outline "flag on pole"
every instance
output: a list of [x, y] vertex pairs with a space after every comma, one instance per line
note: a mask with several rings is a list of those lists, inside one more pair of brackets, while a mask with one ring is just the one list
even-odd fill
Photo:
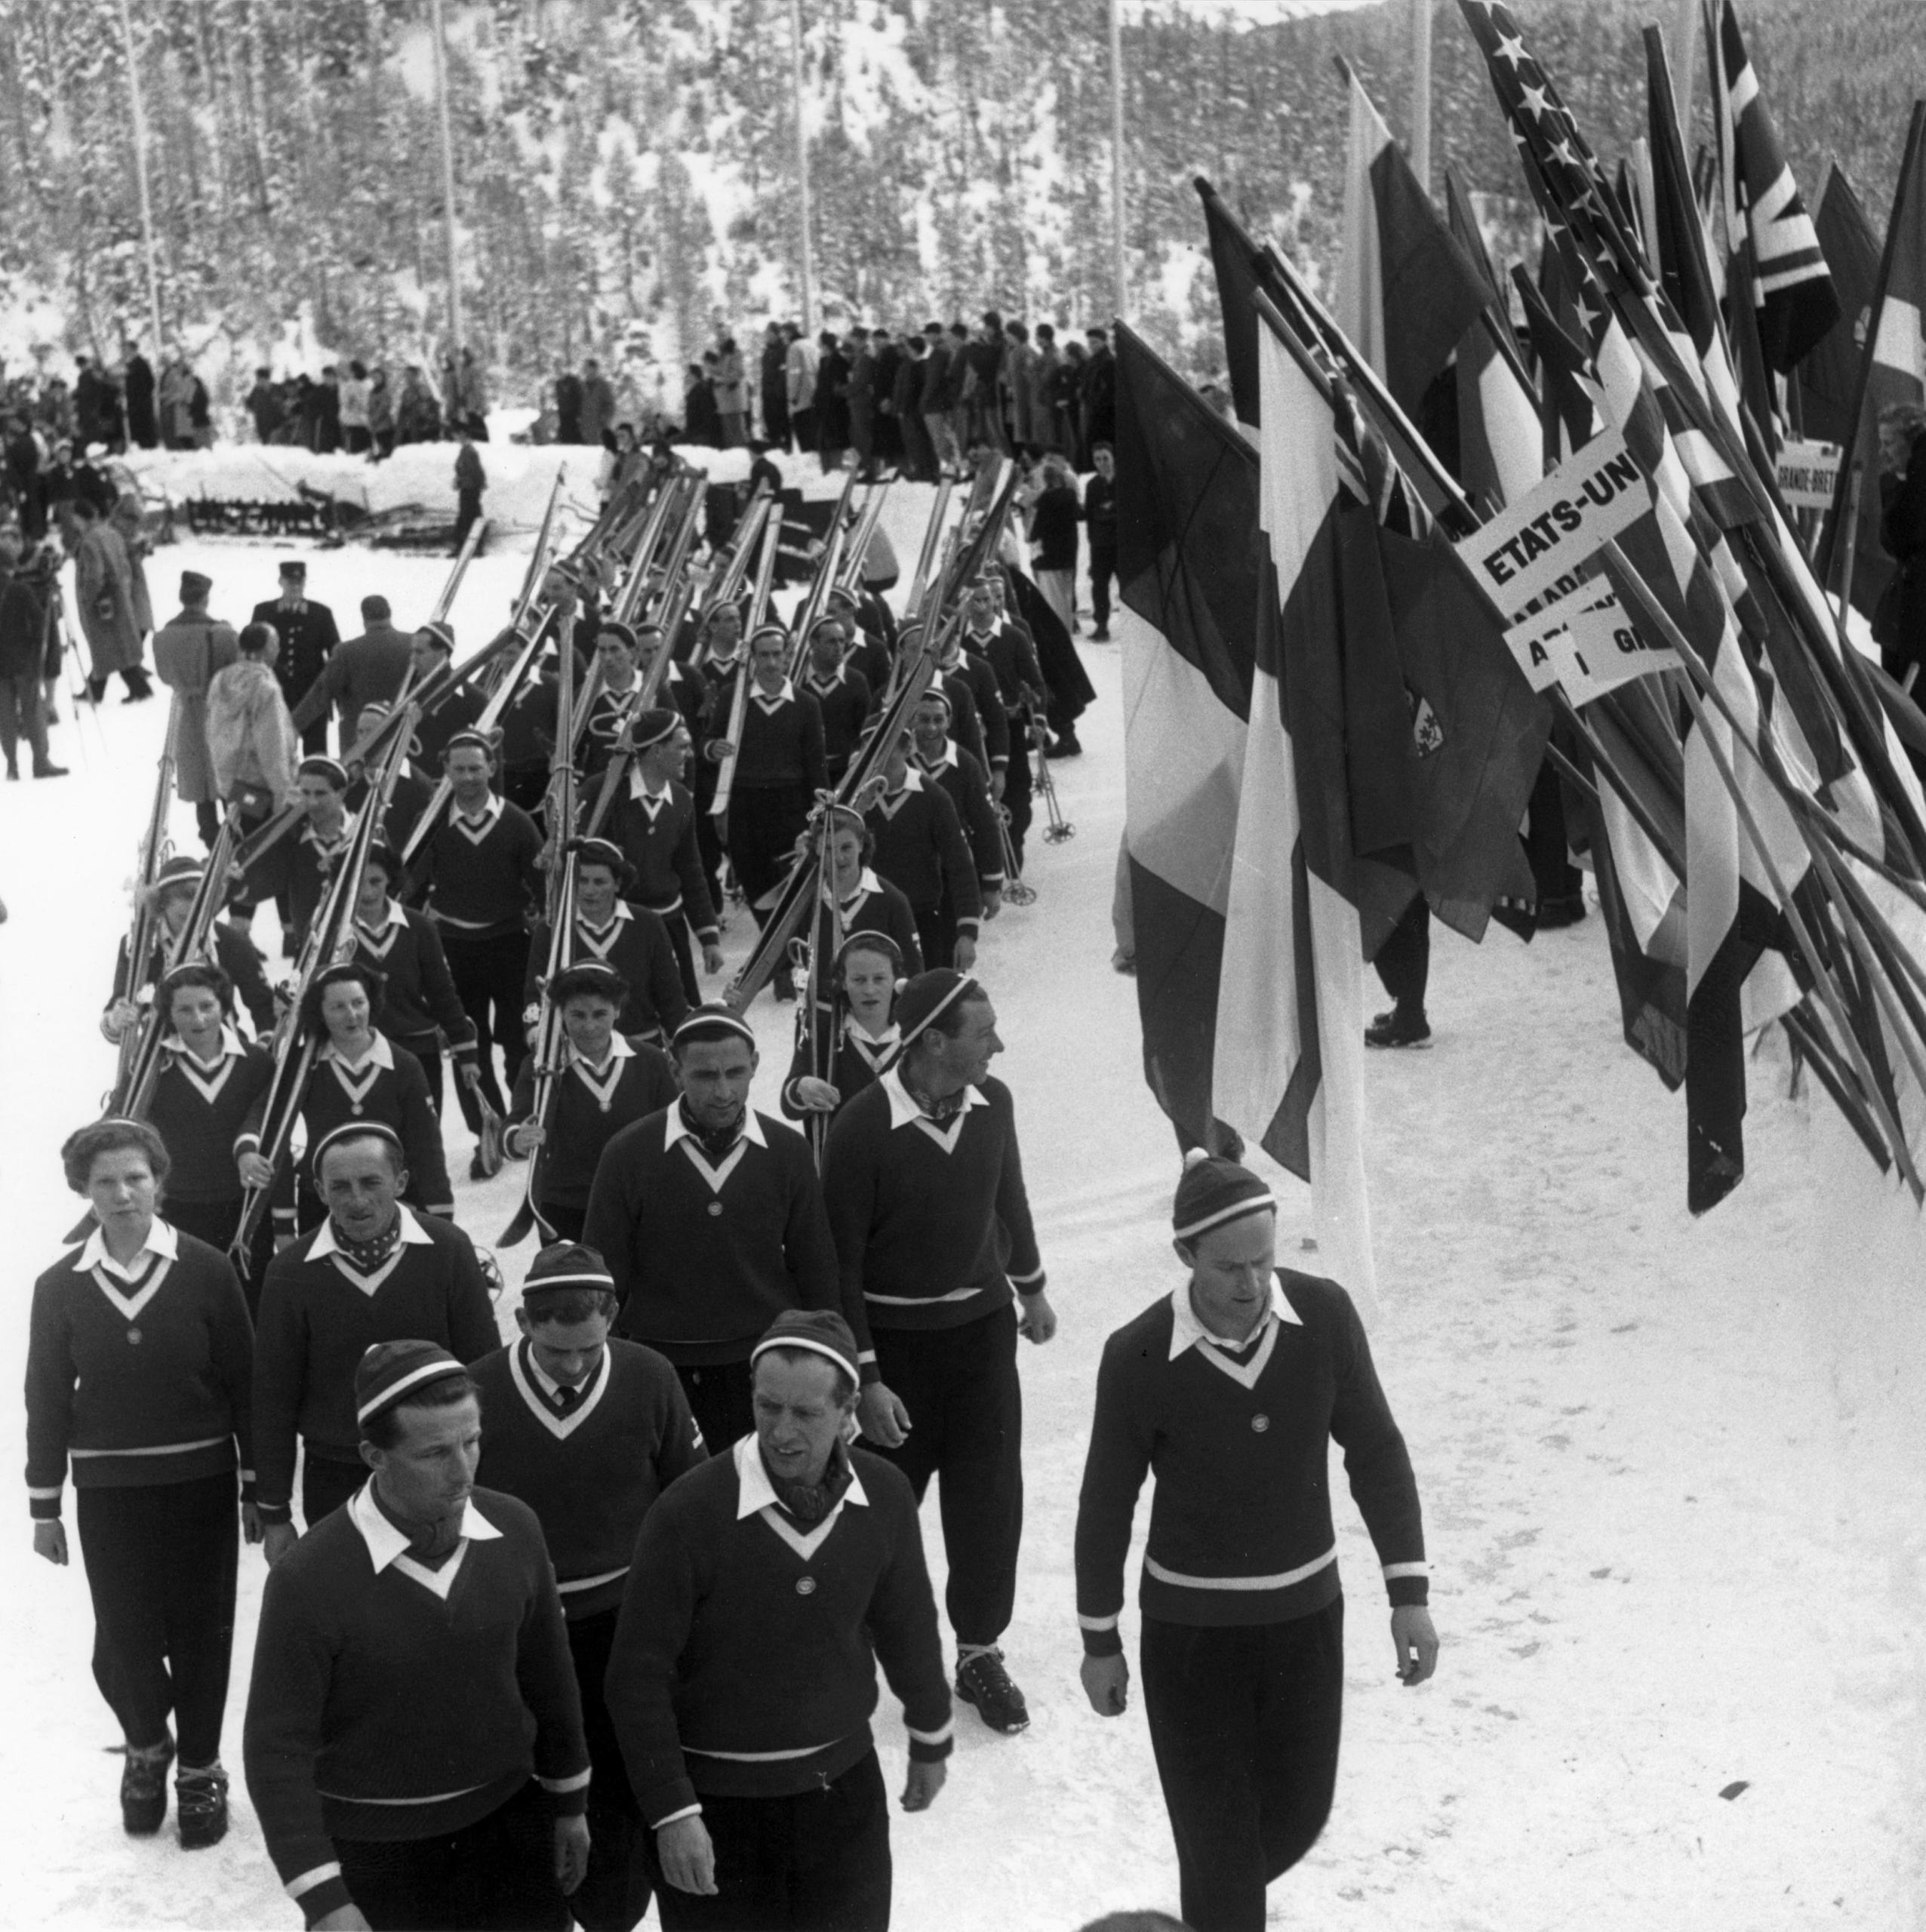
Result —
[[1345, 67], [1350, 98], [1350, 133], [1345, 189], [1343, 240], [1335, 306], [1337, 325], [1384, 381], [1401, 408], [1416, 418], [1428, 390], [1491, 294], [1480, 270], [1444, 221], [1354, 72]]
[[1486, 288], [1487, 298], [1496, 314], [1502, 319], [1508, 314], [1507, 287], [1493, 263], [1477, 217], [1470, 190], [1455, 164], [1448, 164], [1444, 171], [1448, 221], [1451, 233], [1477, 269]]
[[1211, 1088], [1232, 862], [1239, 815], [1262, 574], [1257, 454], [1251, 445], [1120, 322], [1116, 332], [1118, 564], [1126, 744], [1127, 814], [1125, 838], [1146, 1080], [1188, 1145], [1219, 1144]]
[[1814, 226], [1844, 311], [1839, 321], [1815, 345], [1793, 373], [1798, 421], [1803, 436], [1843, 446], [1851, 438], [1856, 388], [1878, 280], [1881, 252], [1881, 238], [1848, 177], [1835, 163], [1829, 163], [1815, 201]]
[[1803, 358], [1826, 335], [1841, 315], [1841, 303], [1811, 217], [1806, 210], [1744, 45], [1734, 0], [1718, 0], [1717, 45], [1712, 57], [1728, 253], [1749, 251], [1758, 345], [1767, 368], [1783, 374]]

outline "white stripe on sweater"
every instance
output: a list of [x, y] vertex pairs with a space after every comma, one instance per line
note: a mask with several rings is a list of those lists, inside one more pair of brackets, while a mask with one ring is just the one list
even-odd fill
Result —
[[1287, 1588], [1303, 1580], [1335, 1562], [1338, 1552], [1335, 1545], [1314, 1561], [1289, 1571], [1266, 1576], [1215, 1577], [1198, 1577], [1172, 1571], [1146, 1555], [1145, 1561], [1146, 1572], [1158, 1580], [1178, 1586], [1205, 1589], [1250, 1592], [1269, 1591]]

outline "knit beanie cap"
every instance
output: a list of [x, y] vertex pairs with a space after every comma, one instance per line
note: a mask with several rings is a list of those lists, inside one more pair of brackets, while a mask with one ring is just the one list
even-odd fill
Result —
[[952, 969], [940, 968], [926, 971], [907, 980], [898, 994], [894, 1014], [900, 1030], [902, 1048], [906, 1050], [911, 1041], [962, 1000], [983, 990], [974, 976]]
[[411, 1394], [430, 1383], [466, 1374], [464, 1366], [446, 1350], [428, 1341], [410, 1339], [378, 1342], [367, 1347], [355, 1371], [354, 1393], [358, 1424], [365, 1429], [372, 1420], [405, 1401]]
[[182, 886], [198, 886], [205, 874], [202, 861], [188, 854], [168, 858], [158, 869], [150, 890], [156, 895]]
[[320, 1187], [322, 1158], [330, 1149], [346, 1142], [372, 1138], [386, 1143], [393, 1152], [396, 1164], [405, 1168], [406, 1155], [403, 1142], [395, 1130], [384, 1123], [371, 1120], [351, 1120], [338, 1125], [319, 1138], [309, 1152], [309, 1166], [318, 1191]]
[[1174, 1201], [1173, 1226], [1175, 1238], [1189, 1242], [1211, 1229], [1259, 1211], [1275, 1211], [1277, 1203], [1269, 1188], [1260, 1177], [1236, 1161], [1213, 1155], [1201, 1147], [1188, 1152]]
[[849, 1376], [853, 1384], [860, 1381], [858, 1349], [851, 1330], [841, 1314], [826, 1309], [795, 1309], [781, 1315], [756, 1343], [750, 1356], [752, 1367], [761, 1354], [773, 1349], [798, 1349], [819, 1354], [832, 1361]]
[[346, 792], [350, 782], [347, 771], [337, 760], [325, 755], [316, 754], [304, 757], [297, 765], [297, 776], [319, 776], [337, 791]]
[[671, 739], [682, 724], [681, 713], [671, 707], [657, 706], [643, 711], [635, 718], [631, 726], [632, 747], [638, 752]]
[[718, 1004], [708, 1004], [694, 1009], [673, 1033], [672, 1045], [678, 1049], [691, 1044], [740, 1038], [749, 1043], [753, 1051], [756, 1042], [752, 1029], [734, 1010]]
[[582, 838], [572, 841], [569, 848], [578, 863], [601, 866], [612, 871], [619, 883], [632, 880], [634, 871], [620, 848], [608, 840], [599, 838]]
[[452, 626], [445, 621], [435, 620], [424, 623], [417, 628], [415, 635], [427, 635], [438, 648], [451, 654], [454, 650], [456, 641]]
[[598, 1250], [580, 1243], [557, 1242], [542, 1249], [531, 1265], [521, 1289], [524, 1301], [545, 1292], [569, 1288], [585, 1288], [614, 1293], [614, 1281]]
[[601, 620], [595, 626], [595, 637], [598, 645], [603, 637], [614, 635], [632, 654], [637, 648], [636, 633], [629, 624], [620, 620], [608, 617]]

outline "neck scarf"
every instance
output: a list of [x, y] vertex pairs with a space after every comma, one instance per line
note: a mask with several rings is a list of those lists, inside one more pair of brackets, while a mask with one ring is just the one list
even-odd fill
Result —
[[337, 1221], [334, 1226], [335, 1244], [341, 1253], [361, 1273], [370, 1273], [393, 1254], [401, 1240], [402, 1219], [398, 1208], [386, 1231], [362, 1243], [350, 1240]]
[[780, 1507], [805, 1527], [820, 1523], [841, 1501], [854, 1477], [845, 1446], [839, 1441], [833, 1447], [821, 1481], [813, 1485], [786, 1481], [769, 1470], [765, 1459], [764, 1466]]

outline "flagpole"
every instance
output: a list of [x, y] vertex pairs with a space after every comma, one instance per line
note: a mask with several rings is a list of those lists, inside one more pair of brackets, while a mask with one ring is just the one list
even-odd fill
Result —
[[120, 13], [128, 72], [132, 137], [135, 158], [139, 208], [143, 232], [154, 352], [157, 358], [163, 353], [162, 321], [156, 245], [153, 223], [147, 149], [147, 130], [129, 0], [121, 0]]
[[1432, 0], [1410, 0], [1412, 67], [1411, 115], [1411, 160], [1413, 170], [1427, 195], [1431, 189], [1431, 161], [1432, 17]]
[[801, 322], [805, 337], [812, 333], [813, 258], [811, 235], [812, 220], [808, 140], [804, 115], [804, 74], [800, 0], [789, 0], [791, 69], [800, 225], [798, 260]]
[[1109, 0], [1108, 17], [1110, 62], [1112, 158], [1112, 205], [1113, 304], [1115, 315], [1120, 319], [1127, 312], [1124, 89], [1121, 12], [1121, 0]]
[[[1678, 51], [1675, 73], [1674, 94], [1682, 138], [1691, 128], [1694, 58], [1702, 0], [1677, 0], [1677, 26], [1675, 37]], [[1709, 8], [1704, 16], [1708, 39], [1709, 60], [1716, 59], [1716, 15]]]
[[[1819, 552], [1829, 565], [1839, 537], [1840, 513], [1854, 497], [1852, 482], [1864, 438], [1864, 415], [1893, 263], [1900, 238], [1900, 225], [1926, 122], [1926, 100], [1915, 100], [1871, 303], [1869, 308], [1851, 414], [1850, 441], [1842, 454], [1840, 472], [1820, 540]], [[1849, 574], [1843, 581], [1841, 612], [1850, 601], [1851, 580]], [[1848, 555], [1857, 555], [1855, 535], [1848, 533]], [[1841, 638], [1844, 641], [1843, 614]]]
[[[430, 0], [431, 30], [444, 207], [444, 223], [448, 285], [448, 321], [451, 355], [458, 354], [463, 337], [451, 115], [443, 0]], [[444, 398], [445, 408], [451, 399]]]

